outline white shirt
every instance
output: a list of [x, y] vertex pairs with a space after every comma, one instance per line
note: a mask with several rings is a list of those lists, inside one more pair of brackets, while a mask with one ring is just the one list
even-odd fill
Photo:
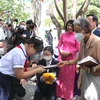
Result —
[[5, 35], [2, 28], [0, 26], [0, 40], [5, 40]]
[[24, 64], [26, 60], [26, 55], [27, 57], [26, 52], [26, 50], [23, 44], [20, 44], [20, 45], [22, 49], [21, 49], [17, 47], [16, 47], [3, 56], [0, 60], [0, 72], [4, 74], [9, 75], [14, 77], [15, 76], [14, 69], [15, 68], [24, 68]]
[[51, 65], [52, 59], [50, 61], [46, 61], [46, 65], [49, 66], [47, 65]]

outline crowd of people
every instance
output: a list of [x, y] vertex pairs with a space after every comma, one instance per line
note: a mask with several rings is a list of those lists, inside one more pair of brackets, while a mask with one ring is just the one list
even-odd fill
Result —
[[[0, 70], [0, 100], [14, 100], [14, 96], [15, 94], [20, 97], [24, 97], [26, 93], [26, 89], [22, 86], [28, 81], [28, 78], [36, 75], [37, 80], [36, 81], [36, 86], [33, 100], [44, 100], [44, 98], [47, 100], [99, 100], [100, 96], [100, 84], [99, 86], [100, 78], [100, 53], [99, 55], [100, 47], [100, 32], [98, 24], [98, 19], [95, 15], [91, 14], [87, 15], [87, 17], [78, 18], [74, 20], [68, 20], [66, 23], [65, 28], [65, 32], [61, 34], [60, 38], [58, 41], [58, 45], [57, 47], [59, 54], [55, 56], [54, 53], [53, 42], [52, 29], [50, 29], [50, 30], [46, 38], [47, 38], [48, 45], [44, 47], [44, 42], [39, 36], [38, 37], [36, 32], [37, 26], [32, 20], [22, 21], [21, 21], [15, 26], [14, 27], [14, 23], [18, 23], [18, 19], [16, 19], [10, 20], [10, 14], [7, 14], [3, 11], [0, 15]], [[90, 56], [94, 58], [98, 63], [98, 65], [94, 66], [77, 65], [77, 62], [86, 57]], [[7, 21], [5, 22], [2, 17], [6, 14], [7, 16]]]

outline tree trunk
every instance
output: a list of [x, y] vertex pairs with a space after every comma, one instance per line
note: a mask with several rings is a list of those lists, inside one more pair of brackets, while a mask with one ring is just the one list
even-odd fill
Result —
[[85, 1], [79, 10], [76, 14], [76, 18], [80, 15], [84, 15], [84, 14], [86, 11], [89, 5], [91, 0], [85, 0]]
[[58, 5], [57, 0], [54, 0], [54, 3], [57, 11], [63, 22], [64, 22], [64, 17], [61, 10], [60, 9]]
[[33, 0], [33, 11], [34, 9], [33, 15], [33, 19], [34, 23], [36, 23], [39, 28], [41, 21], [41, 1]]
[[63, 0], [63, 6], [64, 18], [64, 26], [65, 26], [68, 19], [67, 12], [67, 0]]
[[76, 10], [77, 4], [77, 0], [72, 0], [72, 17], [71, 17], [73, 20], [76, 19]]
[[52, 1], [49, 7], [49, 12], [51, 19], [53, 23], [56, 27], [58, 35], [58, 40], [60, 38], [61, 30], [61, 26], [57, 19], [56, 18], [53, 12], [54, 12], [52, 6], [51, 7], [52, 3]]

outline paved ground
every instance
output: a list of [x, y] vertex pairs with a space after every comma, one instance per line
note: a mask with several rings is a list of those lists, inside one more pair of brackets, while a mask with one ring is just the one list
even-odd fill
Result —
[[17, 98], [13, 100], [33, 100], [35, 87], [36, 84], [34, 82], [30, 81], [28, 83], [27, 82], [25, 86], [26, 92], [26, 93], [25, 97], [21, 98], [20, 98], [16, 96], [14, 97]]

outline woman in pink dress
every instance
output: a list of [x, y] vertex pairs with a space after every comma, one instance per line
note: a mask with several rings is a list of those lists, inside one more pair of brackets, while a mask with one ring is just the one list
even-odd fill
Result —
[[[79, 43], [75, 38], [74, 28], [73, 23], [74, 21], [73, 20], [69, 20], [66, 24], [65, 28], [66, 30], [66, 32], [61, 35], [58, 45], [59, 55], [58, 59], [60, 60], [58, 61], [70, 60], [74, 59], [79, 51], [79, 47], [80, 47]], [[76, 66], [74, 65], [68, 65], [70, 66], [65, 66], [61, 68], [60, 68], [58, 81], [57, 82], [57, 90], [56, 88], [57, 96], [58, 98], [62, 98], [62, 100], [72, 100], [73, 98], [74, 92], [74, 88], [75, 74], [75, 70]]]

